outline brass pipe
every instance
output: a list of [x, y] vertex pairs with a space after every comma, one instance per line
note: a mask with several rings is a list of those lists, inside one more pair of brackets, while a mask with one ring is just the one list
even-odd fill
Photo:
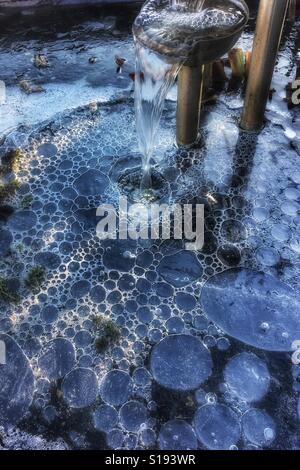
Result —
[[180, 70], [178, 77], [177, 120], [177, 145], [190, 145], [195, 143], [198, 139], [201, 103], [203, 84], [203, 65], [183, 65]]
[[289, 0], [260, 0], [257, 22], [247, 87], [244, 108], [241, 120], [241, 128], [250, 131], [258, 131], [262, 128], [274, 70], [287, 10], [289, 4]]

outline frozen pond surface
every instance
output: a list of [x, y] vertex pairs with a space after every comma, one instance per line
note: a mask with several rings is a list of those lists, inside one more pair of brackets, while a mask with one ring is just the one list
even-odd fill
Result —
[[[104, 10], [100, 8], [62, 10], [42, 9], [39, 15], [34, 14], [34, 10], [23, 10], [23, 14], [12, 16], [11, 20], [0, 15], [1, 34], [0, 43], [0, 59], [1, 79], [6, 83], [6, 105], [0, 107], [0, 133], [20, 124], [31, 124], [37, 121], [50, 118], [59, 112], [95, 101], [104, 101], [125, 90], [130, 90], [133, 84], [128, 74], [134, 71], [134, 48], [131, 36], [131, 24], [139, 8], [121, 5], [121, 11], [111, 8]], [[21, 81], [27, 81], [32, 88], [41, 87], [42, 91], [27, 95], [20, 86]], [[126, 57], [126, 62], [122, 74], [116, 73], [115, 56]], [[35, 67], [34, 60], [36, 54], [46, 55], [49, 66]], [[39, 110], [38, 117], [36, 111], [37, 107]]]
[[[299, 229], [300, 225], [299, 110], [289, 110], [284, 100], [284, 86], [294, 78], [295, 25], [288, 33], [275, 74], [273, 99], [269, 104], [267, 125], [259, 136], [242, 134], [237, 125], [243, 102], [238, 92], [222, 93], [215, 103], [205, 105], [202, 127], [203, 146], [192, 150], [178, 150], [174, 145], [176, 102], [168, 100], [154, 155], [154, 166], [165, 186], [161, 194], [161, 201], [205, 203], [205, 246], [201, 252], [187, 252], [181, 241], [101, 241], [96, 235], [96, 209], [100, 203], [118, 204], [119, 196], [132, 190], [120, 180], [140, 167], [132, 95], [133, 50], [129, 21], [110, 10], [98, 22], [115, 25], [107, 30], [87, 18], [72, 17], [72, 26], [54, 22], [47, 43], [42, 25], [27, 18], [17, 35], [12, 22], [0, 42], [0, 65], [6, 76], [8, 99], [1, 112], [10, 111], [3, 130], [14, 127], [1, 141], [0, 156], [17, 147], [22, 147], [21, 163], [14, 173], [21, 186], [0, 205], [1, 296], [0, 339], [7, 347], [7, 363], [0, 366], [0, 445], [4, 448], [99, 448], [220, 449], [299, 448], [299, 396], [300, 366], [292, 363], [293, 342], [300, 339], [300, 296]], [[17, 86], [21, 76], [43, 86], [46, 92], [26, 95]], [[52, 65], [39, 71], [30, 60], [41, 47]], [[40, 267], [45, 278], [36, 288], [27, 278], [32, 267]], [[115, 54], [126, 57], [126, 69], [116, 73]], [[242, 36], [241, 44], [249, 49], [251, 29]], [[97, 56], [97, 63], [89, 63], [89, 56]]]

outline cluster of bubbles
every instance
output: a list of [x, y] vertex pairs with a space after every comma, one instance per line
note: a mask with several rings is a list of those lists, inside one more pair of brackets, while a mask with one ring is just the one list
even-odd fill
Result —
[[[118, 183], [123, 174], [136, 171], [140, 166], [135, 135], [132, 103], [123, 102], [101, 106], [99, 115], [83, 109], [58, 117], [57, 121], [37, 127], [31, 135], [18, 176], [22, 183], [13, 203], [16, 211], [0, 227], [1, 267], [23, 298], [17, 306], [3, 304], [0, 322], [1, 339], [7, 346], [7, 364], [0, 367], [0, 423], [6, 430], [22, 421], [25, 430], [27, 420], [35, 424], [35, 433], [47, 436], [48, 430], [74, 447], [97, 447], [128, 448], [193, 449], [197, 448], [226, 449], [284, 446], [280, 429], [287, 413], [294, 420], [297, 406], [287, 376], [293, 372], [296, 392], [300, 375], [298, 366], [291, 371], [291, 345], [299, 331], [299, 298], [288, 279], [299, 275], [295, 246], [298, 216], [292, 209], [298, 207], [299, 176], [293, 170], [297, 159], [291, 150], [284, 159], [285, 171], [272, 157], [273, 146], [285, 148], [284, 137], [273, 145], [275, 129], [266, 128], [259, 143], [250, 135], [239, 137], [226, 108], [220, 107], [226, 127], [217, 139], [213, 123], [206, 127], [206, 147], [190, 150], [174, 150], [169, 122], [173, 122], [175, 110], [170, 103], [159, 136], [157, 155], [166, 155], [156, 168], [170, 190], [161, 197], [173, 202], [205, 204], [205, 243], [202, 251], [190, 252], [184, 249], [184, 240], [100, 240], [96, 234], [96, 208], [103, 203], [117, 203], [122, 188]], [[93, 319], [101, 314], [114, 321], [121, 333], [120, 339], [103, 352], [98, 352], [94, 344], [98, 333]], [[22, 280], [29, 268], [36, 265], [46, 267], [47, 279], [39, 291], [31, 293], [24, 288]], [[220, 155], [223, 133], [231, 150]], [[33, 197], [28, 208], [17, 207], [28, 194]], [[277, 263], [265, 263], [271, 250], [277, 252]], [[274, 406], [267, 409], [267, 398]], [[287, 240], [294, 241], [281, 250]], [[294, 431], [284, 429], [286, 436]]]

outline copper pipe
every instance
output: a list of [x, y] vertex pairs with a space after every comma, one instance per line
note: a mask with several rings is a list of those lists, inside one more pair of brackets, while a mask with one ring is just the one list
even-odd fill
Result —
[[177, 111], [177, 145], [190, 145], [198, 141], [200, 114], [202, 94], [203, 84], [203, 70], [204, 66], [200, 65], [186, 65], [182, 66], [178, 76], [178, 88]]
[[289, 4], [289, 0], [260, 0], [255, 36], [249, 74], [244, 107], [241, 122], [241, 128], [250, 131], [258, 131], [262, 128], [274, 70], [287, 10]]

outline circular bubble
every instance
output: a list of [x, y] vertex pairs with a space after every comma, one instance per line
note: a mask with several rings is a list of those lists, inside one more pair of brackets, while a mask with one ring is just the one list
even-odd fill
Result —
[[270, 267], [274, 266], [279, 263], [280, 257], [279, 255], [274, 249], [270, 248], [261, 248], [257, 251], [256, 255], [258, 262], [265, 266]]
[[96, 400], [98, 392], [98, 384], [96, 375], [91, 369], [79, 367], [74, 369], [66, 375], [63, 381], [62, 385], [62, 389], [63, 397], [70, 407], [75, 408], [83, 408], [89, 406]]
[[152, 264], [153, 260], [153, 255], [151, 252], [151, 251], [146, 250], [137, 256], [136, 261], [137, 265], [142, 267], [147, 268]]
[[141, 386], [145, 386], [150, 384], [152, 380], [151, 374], [149, 373], [147, 369], [143, 367], [136, 368], [133, 374], [133, 379], [135, 383]]
[[105, 432], [109, 432], [117, 424], [118, 418], [118, 414], [114, 407], [113, 407], [109, 405], [106, 404], [102, 405], [98, 408], [96, 410], [93, 414], [93, 420], [95, 428], [100, 431]]
[[121, 405], [127, 401], [130, 396], [132, 392], [133, 385], [132, 380], [128, 373], [120, 370], [112, 370], [107, 373], [103, 378], [100, 384], [100, 394], [103, 401], [113, 406], [117, 406]]
[[178, 317], [170, 317], [166, 322], [166, 327], [168, 332], [171, 333], [175, 334], [178, 333], [182, 333], [184, 329], [184, 323], [182, 319]]
[[60, 258], [57, 254], [50, 252], [41, 252], [43, 253], [38, 253], [35, 257], [35, 262], [36, 264], [51, 270], [55, 270], [59, 267], [61, 260], [60, 262]]
[[57, 338], [52, 341], [46, 345], [38, 361], [39, 367], [45, 376], [52, 380], [56, 380], [65, 376], [75, 365], [75, 350], [73, 344], [69, 340], [61, 338]]
[[135, 262], [134, 252], [136, 248], [136, 242], [129, 240], [124, 241], [122, 240], [116, 240], [118, 241], [111, 240], [107, 241], [105, 240], [102, 244], [105, 249], [103, 257], [103, 264], [107, 269], [116, 270], [120, 272], [127, 272], [131, 270], [134, 266]]
[[77, 332], [74, 338], [74, 343], [75, 341], [76, 346], [81, 347], [85, 347], [89, 345], [92, 342], [93, 338], [90, 332], [84, 329]]
[[241, 257], [239, 250], [233, 245], [223, 245], [218, 249], [217, 254], [218, 257], [223, 264], [227, 266], [232, 267], [236, 266], [240, 263]]
[[183, 251], [164, 257], [160, 263], [158, 267], [158, 272], [163, 278], [167, 282], [168, 282], [175, 287], [183, 287], [191, 283], [201, 277], [203, 270], [196, 257], [194, 254], [188, 251]]
[[284, 214], [289, 216], [292, 217], [296, 217], [298, 214], [300, 209], [300, 205], [297, 202], [293, 201], [289, 201], [282, 204], [281, 209]]
[[224, 221], [221, 227], [221, 234], [224, 238], [230, 242], [235, 243], [239, 242], [245, 239], [246, 235], [246, 230], [243, 224], [237, 220], [231, 219], [233, 220], [228, 220]]
[[118, 449], [122, 447], [124, 442], [124, 433], [119, 429], [112, 429], [107, 435], [107, 442], [109, 446], [113, 449]]
[[34, 390], [34, 378], [32, 370], [28, 360], [16, 342], [9, 336], [5, 334], [0, 334], [0, 343], [1, 359], [4, 357], [5, 361], [1, 360], [0, 367], [0, 426], [5, 426], [15, 425], [23, 418], [29, 407], [32, 401]]
[[297, 238], [293, 238], [290, 242], [290, 246], [293, 251], [298, 254], [300, 254], [300, 239], [298, 236]]
[[29, 231], [31, 229], [35, 226], [37, 222], [37, 218], [36, 214], [32, 211], [26, 210], [20, 210], [22, 211], [17, 211], [13, 213], [9, 219], [8, 224], [8, 225], [11, 229], [16, 231], [19, 232]]
[[259, 207], [255, 207], [253, 211], [253, 216], [256, 221], [261, 222], [265, 221], [269, 216], [269, 210], [265, 208]]
[[270, 381], [270, 375], [267, 367], [265, 363], [255, 355], [250, 353], [241, 353], [231, 359], [226, 366], [224, 373], [225, 381], [231, 392], [242, 400], [249, 402], [257, 401], [264, 397], [268, 390]]
[[[214, 276], [204, 285], [201, 296], [201, 302], [207, 316], [217, 324], [223, 331], [245, 343], [263, 349], [273, 351], [291, 351], [293, 342], [299, 339], [300, 323], [300, 304], [299, 297], [294, 290], [274, 277], [266, 274], [245, 269], [232, 269]], [[268, 329], [260, 328], [263, 322], [269, 325]]]
[[89, 293], [90, 288], [90, 284], [88, 281], [84, 280], [80, 280], [76, 282], [75, 282], [71, 288], [71, 294], [74, 298], [79, 299], [83, 298], [85, 296]]
[[170, 284], [163, 282], [159, 282], [155, 284], [155, 288], [156, 294], [160, 297], [165, 298], [172, 297], [174, 293], [174, 289], [173, 288]]
[[138, 310], [136, 312], [137, 317], [141, 323], [148, 324], [153, 320], [153, 314], [151, 310], [146, 306], [145, 306], [138, 308]]
[[56, 321], [58, 317], [58, 309], [56, 306], [52, 305], [46, 305], [42, 310], [40, 314], [40, 316], [43, 322], [47, 324], [52, 323]]
[[141, 430], [140, 436], [142, 444], [147, 447], [153, 447], [155, 444], [156, 440], [156, 436], [155, 432], [151, 429], [146, 428], [146, 429]]
[[40, 145], [37, 150], [38, 155], [46, 157], [51, 157], [55, 156], [57, 152], [57, 148], [54, 144], [50, 143], [45, 143], [41, 145]]
[[27, 357], [31, 359], [39, 353], [41, 349], [41, 343], [39, 339], [37, 338], [29, 338], [23, 345], [23, 351], [27, 356]]
[[194, 296], [191, 295], [183, 292], [180, 292], [176, 294], [176, 296], [175, 300], [178, 307], [179, 308], [185, 311], [189, 311], [193, 309], [196, 305], [196, 301], [194, 297]]
[[108, 177], [98, 170], [94, 169], [89, 169], [84, 173], [77, 178], [74, 183], [74, 187], [79, 194], [86, 196], [98, 196], [102, 194], [106, 189], [109, 183]]
[[212, 368], [212, 361], [210, 353], [206, 347], [202, 344], [200, 340], [192, 336], [182, 334], [178, 335], [172, 335], [165, 338], [153, 347], [151, 355], [150, 364], [151, 371], [155, 381], [165, 388], [184, 391], [196, 389], [201, 384], [210, 376]]
[[129, 291], [133, 289], [135, 285], [135, 281], [134, 277], [128, 274], [123, 274], [120, 278], [118, 282], [118, 286], [121, 291]]
[[229, 340], [225, 337], [219, 337], [217, 341], [217, 348], [222, 351], [226, 351], [230, 348], [230, 344]]
[[274, 225], [271, 231], [271, 233], [274, 239], [278, 241], [283, 242], [288, 240], [290, 236], [290, 230], [288, 227], [281, 224], [277, 224], [279, 225]]
[[299, 189], [293, 187], [289, 187], [291, 188], [287, 188], [284, 192], [285, 196], [288, 200], [299, 200], [300, 196], [300, 193]]
[[251, 409], [244, 414], [242, 418], [242, 424], [243, 432], [246, 438], [252, 443], [263, 447], [267, 447], [273, 442], [276, 437], [276, 426], [273, 420], [265, 411], [256, 409]]
[[296, 171], [294, 171], [291, 176], [290, 176], [293, 182], [297, 184], [300, 184], [300, 172]]
[[9, 251], [11, 243], [13, 239], [13, 238], [10, 232], [6, 230], [0, 230], [0, 256], [1, 258], [7, 255]]
[[186, 421], [176, 419], [168, 422], [164, 424], [161, 428], [158, 439], [159, 450], [193, 450], [197, 449], [197, 438], [195, 433], [193, 429]]
[[241, 432], [239, 420], [235, 412], [225, 405], [215, 404], [206, 404], [197, 410], [194, 420], [194, 425], [196, 433], [200, 441], [208, 448], [214, 450], [227, 450], [238, 442]]
[[120, 421], [123, 427], [128, 431], [134, 432], [138, 432], [143, 424], [145, 424], [147, 419], [147, 410], [145, 406], [141, 403], [135, 400], [133, 400], [126, 403], [121, 407], [120, 412]]
[[105, 290], [102, 286], [98, 285], [97, 285], [90, 290], [90, 296], [92, 301], [96, 303], [101, 303], [104, 301], [106, 294]]

